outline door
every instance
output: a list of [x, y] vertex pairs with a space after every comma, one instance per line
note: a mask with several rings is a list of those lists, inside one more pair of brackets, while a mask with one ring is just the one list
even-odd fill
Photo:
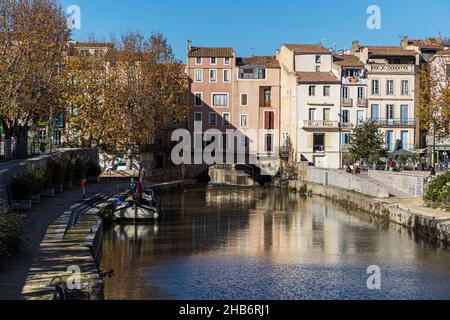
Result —
[[409, 114], [409, 110], [408, 105], [401, 105], [401, 124], [404, 125], [408, 125]]

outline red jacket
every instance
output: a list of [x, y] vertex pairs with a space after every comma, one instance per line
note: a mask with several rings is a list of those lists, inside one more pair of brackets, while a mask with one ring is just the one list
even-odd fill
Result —
[[87, 183], [86, 179], [83, 179], [81, 185], [83, 189], [86, 189], [87, 185]]

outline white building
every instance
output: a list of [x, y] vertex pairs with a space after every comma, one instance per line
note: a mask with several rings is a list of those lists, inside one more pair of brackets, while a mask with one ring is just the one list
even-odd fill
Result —
[[332, 168], [340, 168], [341, 159], [340, 146], [340, 132], [341, 84], [333, 67], [333, 56], [331, 52], [320, 45], [283, 45], [278, 55], [282, 70], [281, 78], [283, 87], [282, 92], [282, 135], [289, 134], [291, 142], [299, 160], [311, 163], [317, 167]]
[[351, 140], [351, 135], [356, 126], [361, 123], [366, 121], [369, 115], [368, 112], [367, 85], [367, 73], [364, 65], [356, 56], [349, 54], [339, 54], [334, 57], [333, 67], [336, 71], [342, 84], [341, 107], [340, 117], [341, 119], [341, 152], [348, 152]]

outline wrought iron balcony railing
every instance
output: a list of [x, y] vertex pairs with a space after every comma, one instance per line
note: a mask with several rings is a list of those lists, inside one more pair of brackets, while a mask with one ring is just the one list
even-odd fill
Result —
[[417, 122], [416, 123], [416, 119], [411, 118], [409, 119], [372, 119], [371, 122], [376, 125], [382, 127], [415, 127]]

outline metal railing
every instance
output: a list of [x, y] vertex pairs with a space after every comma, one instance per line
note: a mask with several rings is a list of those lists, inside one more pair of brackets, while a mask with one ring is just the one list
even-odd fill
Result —
[[375, 72], [380, 73], [415, 73], [417, 69], [417, 66], [410, 64], [369, 64], [365, 66], [369, 73], [370, 72], [375, 73]]
[[417, 122], [416, 123], [416, 119], [411, 118], [409, 119], [372, 119], [371, 121], [374, 125], [382, 127], [415, 127]]
[[349, 98], [342, 98], [342, 103], [343, 107], [353, 107], [353, 99]]
[[358, 107], [368, 107], [368, 99], [358, 99], [357, 102]]
[[304, 121], [304, 127], [311, 128], [339, 128], [340, 126], [340, 122], [338, 121], [332, 121], [314, 120], [310, 120], [308, 121]]

